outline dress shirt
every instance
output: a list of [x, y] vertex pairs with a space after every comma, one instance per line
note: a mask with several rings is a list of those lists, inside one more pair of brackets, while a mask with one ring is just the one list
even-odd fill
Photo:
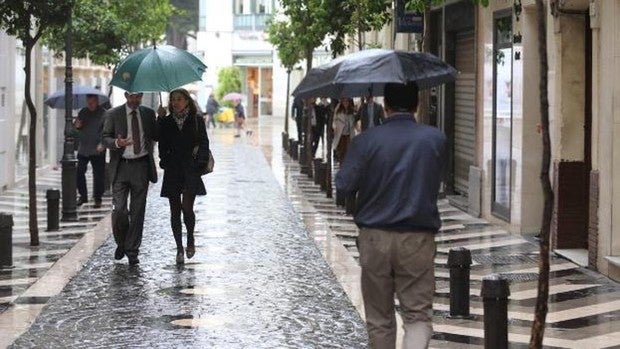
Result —
[[[145, 141], [144, 135], [145, 135], [140, 112], [139, 108], [135, 109], [139, 124], [140, 134], [140, 143], [142, 147], [142, 151], [138, 154], [134, 154], [134, 148], [133, 144], [126, 146], [123, 154], [123, 158], [128, 159], [133, 159], [142, 157], [147, 155], [148, 151], [146, 150]], [[133, 139], [132, 130], [132, 116], [131, 114], [133, 110], [126, 105], [126, 112], [127, 128], [128, 132], [127, 137]]]
[[411, 113], [399, 113], [388, 118], [383, 125], [372, 128], [353, 139], [348, 149], [344, 162], [336, 176], [336, 188], [350, 194], [358, 192], [355, 222], [360, 228], [372, 228], [399, 231], [438, 231], [441, 225], [437, 202], [439, 190], [446, 166], [446, 136], [436, 128], [417, 123]]

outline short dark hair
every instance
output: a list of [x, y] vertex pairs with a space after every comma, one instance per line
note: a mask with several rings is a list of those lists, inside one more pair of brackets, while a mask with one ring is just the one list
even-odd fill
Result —
[[384, 88], [384, 100], [386, 107], [387, 107], [395, 111], [408, 112], [417, 109], [418, 103], [418, 88], [416, 82], [408, 82], [407, 84], [391, 83], [387, 83]]
[[89, 98], [97, 98], [98, 100], [99, 96], [96, 94], [86, 94], [86, 97]]

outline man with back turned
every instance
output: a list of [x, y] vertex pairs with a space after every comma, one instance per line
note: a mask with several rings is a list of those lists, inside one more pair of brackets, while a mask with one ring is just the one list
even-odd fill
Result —
[[441, 225], [437, 204], [438, 194], [445, 167], [446, 140], [444, 134], [434, 127], [416, 123], [414, 116], [418, 101], [416, 84], [387, 84], [384, 93], [385, 106], [388, 117], [383, 125], [368, 129], [352, 141], [341, 168], [336, 177], [336, 188], [347, 193], [358, 192], [357, 209], [354, 220], [360, 229], [358, 243], [362, 273], [361, 280], [368, 332], [372, 348], [394, 348], [396, 344], [396, 325], [394, 301], [394, 293], [398, 297], [405, 330], [403, 348], [427, 348], [432, 334], [432, 303], [434, 291], [434, 259], [436, 248], [434, 237]]

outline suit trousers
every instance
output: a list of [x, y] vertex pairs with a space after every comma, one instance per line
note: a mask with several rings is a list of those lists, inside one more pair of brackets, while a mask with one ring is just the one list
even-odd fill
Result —
[[427, 348], [432, 334], [432, 303], [435, 289], [434, 268], [434, 259], [436, 248], [433, 232], [420, 231], [402, 232], [362, 228], [358, 240], [360, 255], [362, 293], [364, 302], [367, 327], [372, 349], [394, 349], [396, 344], [396, 324], [394, 294], [398, 297], [405, 330], [403, 348], [412, 349]]
[[[127, 161], [121, 159], [118, 167], [118, 171], [113, 185], [113, 201], [112, 224], [114, 237], [117, 245], [123, 249], [128, 257], [135, 257], [138, 255], [142, 237], [146, 203], [148, 188], [148, 155], [137, 160]], [[128, 197], [131, 201], [128, 210]]]
[[88, 164], [90, 161], [93, 171], [93, 195], [95, 202], [101, 202], [103, 194], [105, 190], [105, 151], [102, 154], [89, 156], [78, 155], [77, 174], [77, 186], [78, 192], [81, 198], [86, 199], [88, 198], [88, 193], [85, 173], [86, 173]]

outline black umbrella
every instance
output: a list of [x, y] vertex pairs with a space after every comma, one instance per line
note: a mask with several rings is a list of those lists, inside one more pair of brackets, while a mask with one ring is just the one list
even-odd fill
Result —
[[[99, 96], [99, 104], [101, 105], [109, 101], [109, 98], [104, 93], [97, 89], [89, 86], [77, 85], [73, 85], [72, 92], [73, 109], [80, 109], [86, 106], [86, 96], [92, 94]], [[47, 98], [44, 102], [47, 105], [52, 108], [59, 109], [65, 109], [65, 92], [64, 87], [62, 90], [58, 90]]]
[[318, 97], [329, 97], [333, 98], [362, 96], [369, 92], [374, 96], [382, 96], [385, 83], [399, 83], [416, 82], [420, 89], [428, 88], [455, 80], [457, 72], [455, 69], [432, 54], [427, 53], [380, 49], [369, 49], [346, 55], [314, 68], [310, 71], [293, 92], [294, 96], [303, 98]]

